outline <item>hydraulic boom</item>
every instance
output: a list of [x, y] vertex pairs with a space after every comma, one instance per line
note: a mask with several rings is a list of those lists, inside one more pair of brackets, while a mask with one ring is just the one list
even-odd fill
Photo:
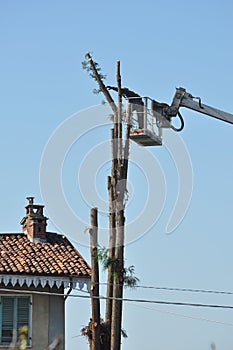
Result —
[[163, 114], [168, 121], [171, 117], [175, 117], [177, 114], [181, 117], [179, 110], [180, 107], [185, 107], [196, 111], [200, 113], [205, 114], [217, 119], [233, 124], [233, 114], [228, 113], [223, 111], [204, 104], [202, 104], [201, 99], [198, 97], [194, 97], [183, 88], [177, 88], [176, 93], [173, 99], [171, 106], [166, 107], [163, 111]]
[[[142, 146], [162, 146], [162, 128], [170, 128], [178, 132], [182, 130], [184, 126], [184, 121], [179, 108], [184, 107], [226, 122], [233, 124], [233, 114], [228, 113], [204, 104], [199, 97], [194, 97], [183, 88], [177, 88], [171, 106], [165, 103], [161, 103], [148, 97], [140, 97], [140, 107], [135, 97], [131, 101], [131, 98], [127, 98], [131, 113], [131, 118], [135, 110], [137, 115], [137, 120], [131, 120], [132, 124], [130, 134], [130, 138]], [[172, 124], [172, 118], [177, 116], [180, 120], [180, 125], [178, 128]]]

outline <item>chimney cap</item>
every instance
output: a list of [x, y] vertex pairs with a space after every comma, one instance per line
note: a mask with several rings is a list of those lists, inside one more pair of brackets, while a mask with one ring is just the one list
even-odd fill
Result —
[[25, 198], [28, 200], [28, 205], [33, 205], [34, 203], [34, 197], [29, 197]]

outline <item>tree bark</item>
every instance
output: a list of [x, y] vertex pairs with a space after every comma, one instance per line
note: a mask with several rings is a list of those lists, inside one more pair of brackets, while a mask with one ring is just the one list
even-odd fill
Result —
[[109, 258], [110, 262], [108, 266], [107, 290], [106, 295], [106, 303], [105, 322], [109, 324], [109, 328], [111, 329], [112, 309], [113, 285], [113, 281], [114, 267], [112, 262], [113, 262], [115, 254], [115, 233], [116, 229], [115, 225], [116, 221], [115, 217], [114, 198], [114, 188], [112, 182], [112, 177], [109, 176], [108, 179], [109, 204]]
[[124, 153], [124, 157], [122, 171], [122, 177], [125, 181], [125, 187], [124, 191], [126, 190], [128, 171], [129, 150], [130, 144], [130, 138], [131, 120], [131, 108], [129, 104], [127, 105], [126, 116], [126, 133], [125, 138]]
[[122, 180], [122, 112], [121, 85], [120, 67], [120, 63], [118, 60], [117, 65], [117, 72], [118, 94], [118, 156], [117, 154], [118, 162], [118, 181], [116, 191], [117, 191], [116, 198], [116, 229], [115, 262], [115, 266], [113, 284], [112, 318], [111, 329], [111, 337], [110, 350], [120, 350], [121, 344], [121, 335], [122, 313], [123, 284], [124, 272], [124, 220], [125, 222], [124, 213], [124, 209], [123, 205], [124, 197], [124, 187]]
[[118, 162], [118, 169], [119, 177], [121, 177], [121, 170], [122, 162], [121, 164], [122, 158], [122, 104], [121, 85], [120, 64], [120, 61], [117, 61], [116, 73], [117, 71], [116, 77], [118, 88], [118, 105], [117, 114], [118, 132], [118, 152], [117, 156]]
[[121, 344], [121, 336], [122, 314], [122, 309], [123, 287], [123, 283], [124, 261], [124, 214], [123, 210], [118, 210], [117, 217], [117, 222], [115, 256], [116, 268], [115, 268], [113, 288], [112, 314], [111, 335], [111, 343], [110, 350], [120, 350]]
[[91, 224], [89, 232], [90, 232], [90, 240], [91, 262], [92, 270], [91, 281], [91, 285], [90, 292], [92, 299], [91, 298], [92, 306], [92, 328], [91, 326], [92, 333], [91, 350], [101, 350], [100, 335], [100, 311], [99, 288], [99, 275], [98, 252], [98, 213], [97, 208], [92, 208], [90, 214], [90, 218]]

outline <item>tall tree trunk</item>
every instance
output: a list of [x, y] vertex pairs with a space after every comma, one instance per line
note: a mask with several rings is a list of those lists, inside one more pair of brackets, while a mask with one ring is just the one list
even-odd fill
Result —
[[117, 61], [116, 73], [116, 77], [118, 88], [118, 107], [117, 114], [118, 132], [118, 136], [117, 134], [118, 142], [118, 152], [117, 156], [118, 162], [118, 171], [119, 177], [121, 180], [122, 158], [122, 104], [121, 85], [120, 65], [120, 61]]
[[90, 218], [91, 224], [89, 232], [90, 232], [90, 241], [91, 263], [92, 270], [91, 281], [91, 285], [90, 292], [92, 299], [91, 298], [92, 304], [92, 316], [91, 327], [92, 335], [91, 346], [91, 350], [101, 350], [100, 335], [100, 311], [99, 288], [99, 275], [98, 252], [98, 213], [97, 208], [92, 208], [90, 214]]
[[111, 329], [112, 309], [113, 286], [113, 282], [114, 268], [112, 261], [113, 262], [115, 255], [115, 249], [116, 227], [115, 209], [114, 194], [114, 187], [112, 183], [112, 177], [109, 176], [108, 179], [109, 204], [109, 258], [110, 262], [108, 266], [107, 290], [106, 295], [106, 303], [105, 322], [109, 324], [109, 329]]
[[118, 88], [118, 105], [117, 107], [103, 82], [96, 68], [95, 63], [92, 59], [91, 55], [87, 52], [86, 56], [89, 62], [95, 79], [114, 113], [114, 127], [111, 134], [112, 142], [112, 168], [111, 177], [108, 177], [109, 209], [109, 228], [110, 232], [109, 241], [109, 257], [112, 263], [108, 266], [108, 279], [106, 309], [106, 322], [109, 326], [111, 338], [110, 350], [120, 350], [121, 344], [122, 305], [124, 276], [124, 236], [125, 232], [124, 199], [126, 190], [128, 167], [129, 146], [130, 124], [130, 110], [127, 114], [128, 116], [126, 128], [125, 144], [123, 148], [122, 133], [122, 103], [121, 86], [120, 61], [117, 61], [117, 76], [116, 76]]
[[111, 333], [111, 345], [110, 350], [120, 350], [121, 344], [121, 336], [122, 314], [122, 309], [123, 287], [124, 260], [124, 212], [118, 208], [117, 213], [117, 222], [115, 256], [116, 267], [115, 268], [113, 288], [112, 316]]
[[121, 84], [120, 67], [120, 63], [118, 60], [117, 65], [117, 72], [118, 94], [118, 119], [117, 117], [118, 125], [118, 153], [117, 158], [118, 162], [118, 181], [116, 191], [117, 191], [116, 204], [116, 234], [115, 259], [115, 267], [113, 283], [113, 291], [112, 312], [111, 339], [110, 350], [120, 350], [121, 344], [121, 335], [122, 313], [123, 284], [124, 272], [124, 206], [124, 188], [122, 180], [122, 112]]

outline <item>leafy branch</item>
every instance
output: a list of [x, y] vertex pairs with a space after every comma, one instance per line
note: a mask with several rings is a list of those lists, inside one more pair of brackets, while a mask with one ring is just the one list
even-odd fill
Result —
[[[112, 266], [113, 273], [113, 277], [119, 277], [117, 276], [116, 275], [115, 268], [117, 265], [117, 260], [115, 259], [111, 259], [109, 256], [109, 249], [102, 247], [101, 248], [100, 245], [96, 251], [96, 258], [100, 261], [102, 265], [104, 270], [107, 270], [110, 265]], [[123, 282], [125, 287], [134, 288], [135, 288], [140, 280], [135, 275], [135, 269], [134, 265], [132, 265], [128, 267], [124, 267], [123, 272]]]
[[130, 265], [132, 266], [126, 267], [124, 269], [124, 282], [125, 286], [131, 288], [135, 288], [138, 284], [140, 280], [135, 275], [135, 269], [134, 265]]
[[[97, 94], [101, 92], [103, 93], [107, 101], [111, 107], [113, 111], [113, 113], [117, 113], [117, 107], [114, 102], [114, 101], [104, 83], [105, 78], [106, 80], [106, 75], [101, 72], [101, 69], [98, 63], [93, 60], [91, 55], [88, 51], [85, 56], [85, 60], [82, 63], [82, 68], [88, 72], [90, 77], [93, 79], [97, 82], [99, 88], [93, 90], [93, 93]], [[104, 104], [107, 102], [103, 101], [102, 103]]]
[[[92, 64], [91, 66], [87, 56], [86, 54], [85, 58], [87, 58], [83, 61], [82, 62], [82, 69], [88, 71], [86, 72], [90, 74], [88, 75], [98, 83], [96, 76], [96, 74], [94, 70]], [[97, 72], [99, 77], [102, 81], [106, 79], [107, 77], [107, 75], [103, 74], [99, 65], [97, 62], [93, 61], [94, 66], [96, 71]], [[96, 89], [97, 88], [93, 89], [93, 93], [96, 94], [98, 94], [103, 91], [100, 88]]]

